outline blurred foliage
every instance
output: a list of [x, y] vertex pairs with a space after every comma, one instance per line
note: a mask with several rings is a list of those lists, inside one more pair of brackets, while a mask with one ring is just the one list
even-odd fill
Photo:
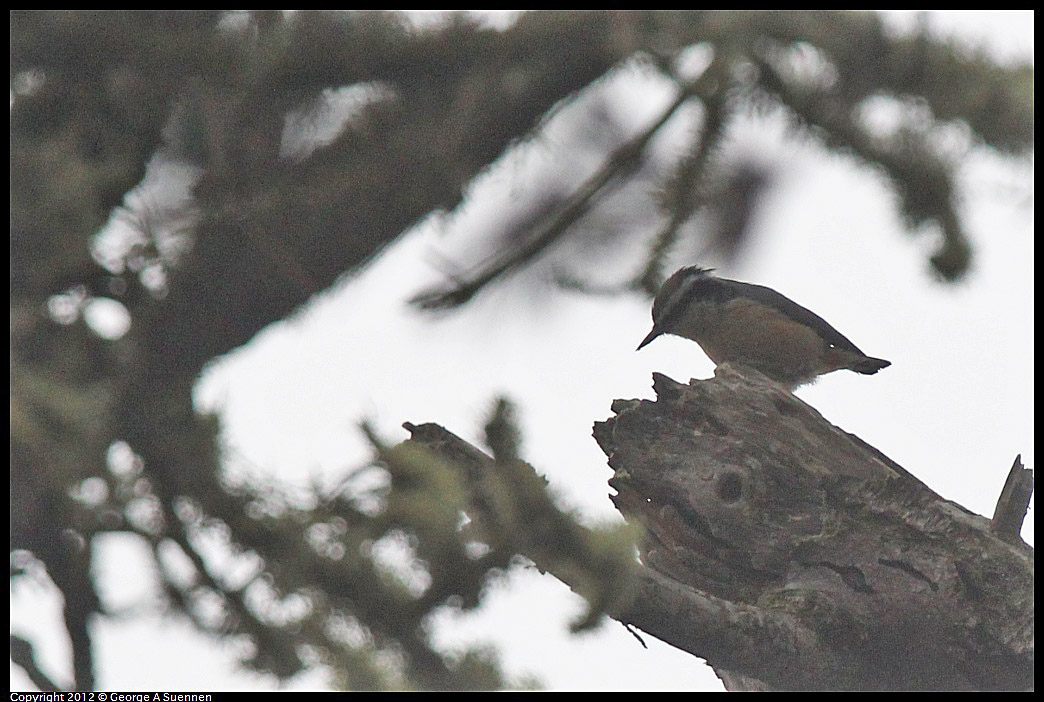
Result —
[[[13, 563], [41, 563], [62, 594], [76, 688], [95, 687], [89, 621], [109, 615], [91, 577], [96, 537], [112, 532], [133, 533], [152, 548], [168, 607], [217, 637], [242, 643], [245, 664], [286, 678], [309, 666], [326, 666], [337, 684], [352, 689], [490, 689], [508, 685], [489, 650], [446, 653], [433, 648], [425, 624], [440, 607], [475, 607], [488, 577], [522, 557], [564, 580], [589, 600], [589, 613], [576, 627], [590, 627], [626, 588], [615, 584], [628, 535], [586, 529], [549, 499], [544, 482], [520, 459], [505, 405], [497, 409], [488, 431], [496, 477], [473, 476], [414, 447], [374, 444], [384, 492], [368, 486], [292, 499], [277, 488], [229, 478], [219, 446], [217, 420], [194, 412], [190, 392], [202, 368], [361, 266], [428, 214], [457, 209], [469, 185], [508, 152], [539, 139], [551, 121], [567, 114], [578, 144], [602, 156], [592, 174], [544, 192], [534, 207], [505, 214], [504, 234], [486, 236], [487, 255], [418, 300], [429, 308], [461, 304], [485, 286], [571, 240], [577, 261], [595, 239], [631, 269], [619, 288], [652, 291], [686, 238], [736, 256], [770, 174], [729, 157], [727, 134], [732, 119], [750, 109], [782, 109], [799, 131], [886, 174], [912, 227], [932, 222], [944, 235], [931, 264], [947, 280], [961, 276], [973, 255], [957, 213], [954, 156], [938, 145], [940, 129], [961, 122], [974, 142], [1007, 153], [1026, 153], [1032, 145], [1032, 65], [1001, 66], [923, 31], [904, 36], [888, 32], [877, 15], [857, 12], [533, 12], [498, 31], [463, 13], [422, 24], [390, 12], [15, 11], [11, 12], [11, 514]], [[611, 76], [636, 63], [676, 87], [677, 99], [651, 124], [635, 132], [590, 97]], [[892, 132], [870, 131], [861, 116], [869, 101], [883, 99], [914, 108]], [[658, 134], [687, 110], [700, 117], [683, 148], [655, 156]], [[18, 638], [16, 659], [42, 688], [56, 687], [34, 663], [30, 642]], [[89, 323], [101, 304], [122, 311], [129, 331]], [[711, 57], [695, 75], [678, 67], [695, 46]], [[629, 187], [661, 194], [650, 210], [623, 196]], [[205, 541], [221, 541], [227, 558], [208, 556]], [[33, 568], [12, 566], [12, 578], [25, 579]]]

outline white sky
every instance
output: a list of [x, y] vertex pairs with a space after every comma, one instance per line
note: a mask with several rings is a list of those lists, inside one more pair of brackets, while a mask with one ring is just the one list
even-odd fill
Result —
[[[665, 336], [638, 354], [633, 349], [650, 328], [649, 301], [635, 297], [593, 298], [563, 291], [550, 292], [553, 304], [527, 305], [516, 280], [489, 291], [455, 314], [433, 318], [406, 307], [405, 300], [439, 277], [429, 262], [445, 246], [434, 222], [418, 227], [364, 272], [316, 299], [291, 319], [271, 326], [248, 345], [214, 364], [198, 386], [198, 402], [222, 410], [237, 468], [302, 484], [319, 474], [330, 479], [365, 461], [368, 453], [356, 425], [369, 418], [388, 441], [406, 439], [400, 423], [434, 421], [477, 444], [494, 396], [502, 392], [516, 402], [524, 439], [523, 453], [566, 502], [595, 520], [618, 518], [607, 496], [610, 471], [591, 435], [592, 422], [607, 418], [614, 398], [651, 397], [651, 371], [660, 371], [678, 380], [712, 375], [712, 365], [692, 342]], [[1016, 453], [1033, 468], [1033, 250], [1031, 166], [1011, 167], [980, 153], [967, 160], [963, 219], [975, 248], [974, 271], [957, 287], [932, 283], [925, 264], [931, 242], [907, 236], [879, 177], [847, 160], [783, 140], [780, 130], [763, 126], [749, 129], [759, 151], [786, 168], [760, 218], [762, 234], [741, 265], [722, 274], [771, 286], [823, 316], [869, 354], [891, 360], [893, 365], [872, 377], [836, 372], [797, 393], [828, 419], [874, 445], [945, 497], [988, 517]], [[721, 690], [721, 684], [705, 664], [646, 635], [647, 651], [617, 623], [609, 622], [592, 634], [570, 637], [566, 625], [581, 609], [581, 602], [552, 577], [521, 571], [493, 588], [484, 610], [439, 627], [439, 640], [497, 642], [509, 673], [535, 676], [550, 689], [640, 689]], [[237, 670], [234, 649], [215, 646], [184, 623], [149, 616], [95, 624], [100, 690], [272, 689], [274, 679]], [[31, 637], [55, 680], [69, 680], [69, 652], [53, 591], [22, 586], [12, 592], [12, 630]], [[1032, 12], [949, 11], [932, 14], [932, 22], [1007, 57], [1033, 55]], [[119, 554], [119, 563], [101, 561], [99, 578], [107, 602], [129, 606], [149, 600], [149, 577], [133, 583], [119, 575], [137, 569], [148, 575], [147, 557], [132, 537], [112, 536], [102, 546]], [[292, 689], [324, 689], [323, 676], [313, 673], [291, 682]], [[12, 665], [12, 689], [32, 689], [21, 670]], [[1032, 543], [1032, 510], [1024, 533]]]

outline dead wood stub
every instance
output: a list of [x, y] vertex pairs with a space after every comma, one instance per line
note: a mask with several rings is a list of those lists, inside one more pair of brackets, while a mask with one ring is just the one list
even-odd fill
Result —
[[[614, 502], [627, 519], [641, 522], [648, 534], [640, 552], [643, 565], [674, 582], [690, 596], [689, 611], [699, 611], [695, 601], [710, 601], [727, 616], [716, 620], [746, 633], [741, 639], [695, 634], [681, 646], [738, 679], [753, 679], [768, 689], [1029, 689], [1032, 685], [1032, 550], [1022, 542], [1005, 541], [991, 532], [990, 521], [941, 498], [875, 448], [833, 426], [811, 407], [755, 372], [722, 364], [713, 380], [681, 384], [655, 373], [656, 400], [616, 401], [613, 418], [596, 424], [594, 435], [613, 469]], [[795, 664], [794, 657], [820, 661], [814, 666]], [[721, 642], [729, 641], [743, 650], [728, 650]]]

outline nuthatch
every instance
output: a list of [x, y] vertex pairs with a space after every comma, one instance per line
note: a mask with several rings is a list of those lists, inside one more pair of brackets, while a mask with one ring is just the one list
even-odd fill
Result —
[[749, 366], [791, 389], [814, 380], [817, 376], [841, 369], [848, 369], [868, 376], [890, 365], [890, 361], [869, 357], [822, 318], [770, 288], [711, 276], [711, 270], [693, 266], [680, 269], [667, 279], [655, 297], [652, 312], [654, 327], [637, 348], [640, 349], [662, 334], [672, 334], [696, 341], [715, 364], [725, 362]]

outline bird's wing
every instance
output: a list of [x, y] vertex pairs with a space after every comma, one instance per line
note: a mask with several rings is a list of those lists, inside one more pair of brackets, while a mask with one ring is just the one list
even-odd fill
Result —
[[735, 295], [749, 298], [777, 309], [788, 317], [814, 330], [823, 340], [837, 348], [865, 356], [863, 352], [825, 320], [811, 311], [772, 289], [764, 286], [725, 279], [718, 279], [721, 283], [726, 283]]

